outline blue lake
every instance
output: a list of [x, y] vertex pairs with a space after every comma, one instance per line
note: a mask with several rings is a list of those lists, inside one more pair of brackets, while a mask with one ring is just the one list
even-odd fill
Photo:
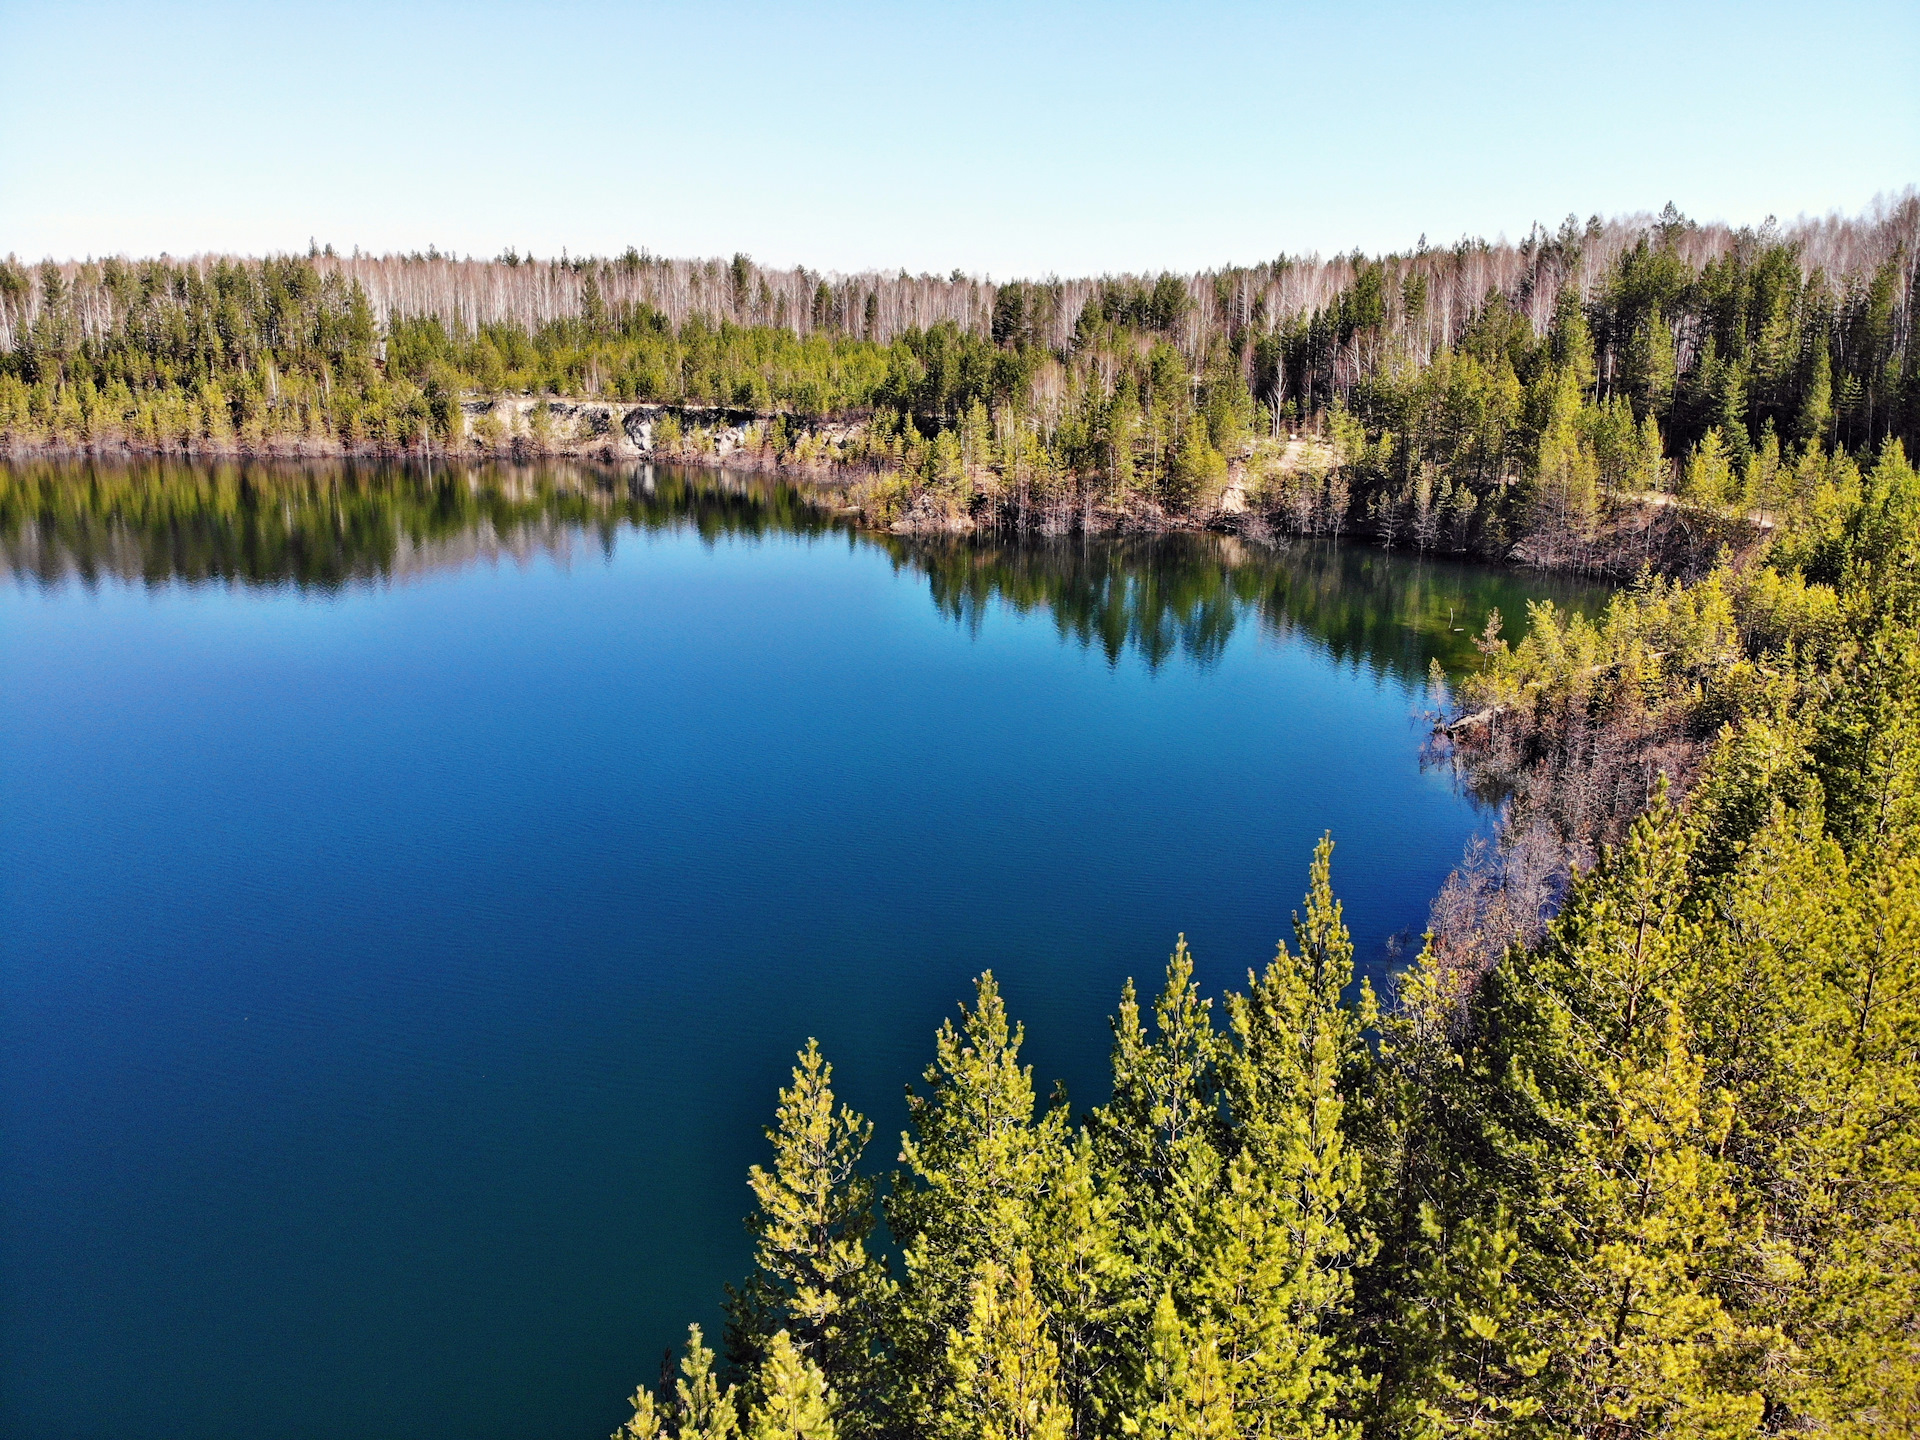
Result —
[[1427, 661], [1469, 662], [1471, 636], [1496, 604], [1516, 631], [1529, 595], [1591, 607], [1596, 594], [1531, 578], [1350, 548], [1267, 549], [1217, 536], [976, 544], [858, 535], [790, 490], [672, 474], [348, 472], [40, 465], [0, 471], [0, 1429], [7, 1437], [559, 1437], [598, 1440], [694, 1319], [717, 1331], [720, 1289], [748, 1263], [746, 1174], [795, 1050], [817, 1035], [844, 1097], [878, 1122], [870, 1163], [887, 1167], [934, 1029], [986, 967], [1000, 978], [1043, 1086], [1062, 1078], [1078, 1108], [1101, 1100], [1110, 1013], [1126, 976], [1151, 987], [1183, 930], [1214, 993], [1272, 954], [1325, 829], [1362, 962], [1379, 976], [1485, 815], [1421, 757]]

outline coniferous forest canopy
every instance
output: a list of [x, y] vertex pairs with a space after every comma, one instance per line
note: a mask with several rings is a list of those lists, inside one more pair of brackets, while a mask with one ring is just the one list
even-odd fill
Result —
[[1204, 273], [1028, 281], [763, 269], [748, 259], [678, 262], [631, 250], [617, 258], [342, 256], [316, 246], [308, 256], [0, 265], [0, 442], [10, 447], [241, 453], [550, 452], [711, 459], [848, 475], [867, 521], [918, 529], [1136, 527], [1212, 520], [1255, 533], [1364, 534], [1395, 546], [1631, 573], [1645, 563], [1678, 570], [1777, 529], [1815, 525], [1886, 440], [1920, 438], [1920, 362], [1913, 342], [1920, 201], [1911, 190], [1867, 215], [1737, 230], [1663, 214], [1539, 229], [1518, 244], [1471, 241], [1376, 257], [1291, 258]]
[[[1177, 524], [1321, 535], [1633, 575], [1595, 617], [1535, 606], [1516, 641], [1497, 615], [1428, 674], [1434, 759], [1502, 808], [1496, 839], [1470, 853], [1434, 900], [1426, 940], [1384, 993], [1356, 984], [1333, 836], [1303, 861], [1304, 898], [1271, 962], [1223, 998], [1200, 994], [1184, 941], [1148, 986], [1115, 997], [1110, 1095], [1078, 1109], [1032, 1074], [991, 972], [938, 1034], [897, 1145], [834, 1099], [830, 1058], [809, 1044], [776, 1101], [765, 1163], [750, 1172], [755, 1268], [727, 1293], [725, 1334], [690, 1333], [675, 1367], [644, 1374], [617, 1440], [1060, 1440], [1099, 1437], [1896, 1437], [1920, 1432], [1920, 473], [1920, 378], [1914, 342], [1920, 201], [1912, 192], [1867, 217], [1734, 232], [1668, 214], [1390, 256], [1288, 261], [1206, 274], [1013, 283], [763, 270], [749, 262], [306, 257], [52, 264], [0, 270], [0, 430], [13, 450], [644, 454], [847, 471], [864, 521], [921, 529]], [[26, 466], [0, 493], [7, 544], [134, 566], [113, 526], [139, 514], [255, 513], [255, 484], [93, 482], [84, 497], [53, 499]], [[280, 537], [299, 547], [356, 514], [349, 486], [286, 484]], [[948, 587], [1022, 588], [1019, 564], [983, 552], [927, 565]], [[422, 495], [403, 523], [429, 534], [439, 506], [509, 505], [466, 491]], [[206, 573], [286, 572], [293, 560], [206, 551]], [[1066, 612], [1103, 590], [1097, 575], [1049, 595]]]

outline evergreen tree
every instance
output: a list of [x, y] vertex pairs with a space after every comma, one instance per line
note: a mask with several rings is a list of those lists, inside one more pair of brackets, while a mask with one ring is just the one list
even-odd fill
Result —
[[1721, 1155], [1733, 1117], [1726, 1095], [1710, 1090], [1682, 1001], [1699, 962], [1700, 930], [1690, 902], [1689, 861], [1695, 840], [1680, 814], [1663, 800], [1634, 826], [1628, 842], [1578, 883], [1538, 952], [1518, 951], [1486, 978], [1478, 1073], [1505, 1103], [1488, 1118], [1492, 1170], [1512, 1189], [1492, 1192], [1522, 1228], [1525, 1317], [1520, 1353], [1543, 1347], [1553, 1358], [1534, 1378], [1517, 1366], [1509, 1408], [1537, 1398], [1548, 1422], [1592, 1435], [1617, 1427], [1704, 1436], [1747, 1434], [1761, 1419], [1759, 1398], [1729, 1379], [1736, 1327], [1711, 1288], [1734, 1248], [1732, 1175]]
[[1920, 1411], [1920, 1193], [1920, 1074], [1920, 877], [1911, 855], [1854, 865], [1823, 829], [1818, 804], [1791, 810], [1778, 804], [1728, 877], [1716, 908], [1724, 918], [1697, 1001], [1717, 1078], [1732, 1096], [1735, 1120], [1725, 1151], [1737, 1168], [1746, 1243], [1724, 1289], [1747, 1337], [1743, 1364], [1777, 1430], [1816, 1428], [1847, 1436], [1907, 1435]]
[[1737, 473], [1745, 470], [1752, 455], [1752, 440], [1748, 425], [1748, 404], [1744, 365], [1736, 361], [1725, 364], [1719, 375], [1713, 398], [1714, 427], [1721, 431], [1727, 444], [1731, 466]]
[[1518, 1279], [1520, 1245], [1516, 1229], [1500, 1206], [1485, 1215], [1468, 1212], [1450, 1227], [1434, 1204], [1420, 1206], [1422, 1264], [1409, 1275], [1410, 1325], [1402, 1338], [1412, 1352], [1403, 1362], [1413, 1412], [1394, 1416], [1386, 1431], [1424, 1440], [1527, 1434], [1544, 1407], [1533, 1383], [1552, 1355], [1548, 1347], [1527, 1332], [1527, 1296]]
[[1208, 1338], [1195, 1340], [1181, 1321], [1170, 1292], [1163, 1292], [1155, 1304], [1147, 1338], [1146, 1361], [1134, 1411], [1121, 1417], [1121, 1433], [1149, 1440], [1237, 1440], [1232, 1393], [1226, 1381], [1215, 1340]]
[[1591, 541], [1599, 516], [1599, 465], [1587, 436], [1583, 432], [1583, 412], [1576, 375], [1566, 370], [1553, 387], [1550, 414], [1538, 448], [1528, 524], [1533, 544], [1560, 561], [1577, 558]]
[[1832, 369], [1828, 346], [1822, 340], [1815, 345], [1812, 375], [1795, 421], [1794, 433], [1804, 446], [1811, 447], [1826, 443], [1832, 434], [1834, 417]]
[[1733, 465], [1721, 431], [1717, 426], [1710, 429], [1687, 458], [1681, 492], [1684, 498], [1704, 506], [1717, 506], [1725, 503], [1730, 497], [1733, 479]]
[[1061, 1395], [1073, 1418], [1075, 1435], [1101, 1432], [1118, 1413], [1131, 1375], [1129, 1348], [1140, 1306], [1133, 1292], [1138, 1265], [1122, 1239], [1119, 1188], [1101, 1180], [1090, 1135], [1083, 1129], [1044, 1197], [1031, 1238], [1032, 1269], [1058, 1351]]
[[753, 1386], [757, 1396], [744, 1429], [745, 1440], [836, 1440], [837, 1431], [834, 1419], [835, 1399], [822, 1372], [793, 1344], [786, 1331], [778, 1331], [771, 1340]]
[[1597, 376], [1593, 339], [1586, 315], [1580, 302], [1577, 284], [1569, 283], [1562, 287], [1556, 301], [1549, 337], [1549, 352], [1554, 368], [1574, 381], [1577, 395], [1583, 398], [1593, 390]]
[[948, 1335], [964, 1327], [985, 1263], [1008, 1275], [1033, 1243], [1033, 1229], [1067, 1154], [1065, 1106], [1053, 1106], [1037, 1119], [1031, 1071], [1017, 1060], [1024, 1033], [1011, 1025], [991, 972], [979, 977], [975, 1007], [962, 1006], [959, 1026], [946, 1020], [936, 1036], [936, 1059], [924, 1074], [929, 1093], [907, 1095], [912, 1131], [902, 1137], [901, 1160], [907, 1169], [895, 1177], [886, 1212], [905, 1267], [894, 1342], [905, 1411], [929, 1417], [939, 1412], [951, 1373], [943, 1358]]
[[1220, 1062], [1236, 1151], [1207, 1219], [1195, 1311], [1214, 1326], [1242, 1434], [1299, 1435], [1343, 1432], [1341, 1413], [1355, 1402], [1354, 1382], [1342, 1365], [1352, 1290], [1351, 1268], [1367, 1256], [1361, 1157], [1346, 1137], [1347, 1105], [1369, 1063], [1363, 1032], [1374, 1005], [1364, 985], [1359, 1011], [1342, 1005], [1343, 991], [1353, 978], [1352, 944], [1330, 881], [1332, 840], [1323, 836], [1314, 853], [1305, 915], [1294, 916], [1297, 955], [1282, 942], [1265, 972], [1228, 1001], [1232, 1042]]
[[760, 1207], [748, 1224], [755, 1237], [756, 1274], [729, 1298], [728, 1359], [744, 1374], [760, 1364], [776, 1332], [846, 1393], [866, 1393], [882, 1310], [891, 1292], [881, 1262], [868, 1251], [866, 1241], [875, 1220], [875, 1181], [859, 1174], [856, 1168], [872, 1132], [871, 1124], [844, 1105], [836, 1114], [830, 1068], [813, 1040], [799, 1056], [791, 1088], [781, 1089], [775, 1126], [766, 1132], [775, 1152], [772, 1170], [754, 1165], [748, 1179]]
[[965, 1327], [950, 1333], [946, 1358], [951, 1376], [933, 1433], [942, 1440], [1066, 1440], [1071, 1430], [1070, 1415], [1059, 1390], [1057, 1354], [1047, 1328], [1044, 1308], [1034, 1288], [1032, 1267], [1024, 1251], [1016, 1253], [1010, 1270], [991, 1258], [982, 1261], [971, 1288], [971, 1299]]
[[714, 1353], [704, 1345], [700, 1327], [691, 1325], [685, 1354], [671, 1396], [666, 1394], [666, 1376], [662, 1377], [662, 1393], [657, 1395], [641, 1387], [630, 1400], [635, 1414], [613, 1434], [612, 1440], [732, 1440], [740, 1428], [735, 1388], [730, 1386], [723, 1389], [714, 1367]]
[[1654, 416], [1649, 413], [1640, 421], [1638, 454], [1635, 467], [1636, 483], [1629, 487], [1634, 490], [1659, 491], [1666, 489], [1668, 469], [1664, 443]]
[[[1441, 1425], [1449, 1407], [1462, 1401], [1461, 1384], [1477, 1391], [1468, 1413], [1475, 1424], [1487, 1422], [1504, 1402], [1479, 1396], [1496, 1382], [1477, 1358], [1470, 1377], [1454, 1373], [1460, 1333], [1471, 1330], [1474, 1315], [1494, 1319], [1498, 1286], [1512, 1277], [1492, 1275], [1466, 1227], [1479, 1227], [1484, 1198], [1476, 1181], [1482, 1162], [1475, 1145], [1482, 1096], [1464, 1072], [1458, 1047], [1464, 1007], [1471, 1001], [1475, 975], [1440, 963], [1430, 936], [1415, 963], [1399, 981], [1394, 1004], [1378, 1017], [1379, 1048], [1366, 1086], [1358, 1091], [1354, 1131], [1363, 1153], [1368, 1225], [1376, 1240], [1372, 1257], [1355, 1271], [1355, 1332], [1363, 1373], [1379, 1376], [1365, 1404], [1369, 1436], [1399, 1436]], [[1510, 1249], [1496, 1243], [1496, 1254], [1507, 1259]]]
[[1116, 1198], [1123, 1240], [1142, 1289], [1136, 1294], [1135, 1319], [1145, 1321], [1155, 1293], [1171, 1285], [1181, 1301], [1188, 1299], [1200, 1222], [1223, 1168], [1218, 1066], [1221, 1045], [1211, 1019], [1211, 1002], [1201, 996], [1193, 978], [1193, 959], [1182, 935], [1168, 961], [1165, 983], [1153, 1009], [1154, 1034], [1143, 1026], [1132, 980], [1126, 982], [1115, 1019], [1111, 1099], [1091, 1115], [1090, 1132], [1105, 1182]]
[[1636, 410], [1642, 416], [1665, 416], [1672, 402], [1676, 365], [1673, 331], [1656, 304], [1633, 332], [1628, 348], [1625, 380]]

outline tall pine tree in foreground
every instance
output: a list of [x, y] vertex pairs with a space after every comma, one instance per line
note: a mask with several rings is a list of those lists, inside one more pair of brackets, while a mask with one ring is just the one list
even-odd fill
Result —
[[[875, 1222], [876, 1182], [856, 1169], [872, 1133], [872, 1125], [845, 1105], [836, 1110], [829, 1065], [811, 1039], [794, 1069], [792, 1086], [780, 1092], [775, 1126], [766, 1132], [774, 1150], [773, 1167], [752, 1166], [748, 1182], [760, 1206], [748, 1223], [755, 1237], [756, 1271], [743, 1287], [729, 1294], [728, 1352], [736, 1373], [751, 1379], [778, 1333], [846, 1395], [858, 1398], [879, 1393], [874, 1369], [891, 1291], [884, 1266], [866, 1245]], [[855, 1436], [876, 1420], [858, 1403], [843, 1428]]]
[[1297, 953], [1282, 942], [1265, 972], [1228, 1000], [1231, 1037], [1221, 1056], [1232, 1152], [1204, 1232], [1196, 1308], [1225, 1365], [1241, 1433], [1251, 1436], [1349, 1434], [1357, 1384], [1345, 1346], [1354, 1266], [1367, 1258], [1361, 1154], [1348, 1143], [1349, 1105], [1369, 1062], [1362, 1031], [1373, 1008], [1365, 986], [1359, 1011], [1345, 1006], [1342, 995], [1353, 978], [1353, 946], [1331, 886], [1331, 838], [1322, 838], [1313, 856], [1305, 914], [1294, 916]]
[[1063, 1105], [1039, 1113], [1030, 1068], [1019, 1063], [1022, 1030], [1011, 1023], [991, 972], [981, 975], [973, 1009], [962, 1006], [959, 1025], [946, 1020], [935, 1038], [936, 1058], [923, 1075], [928, 1093], [907, 1095], [912, 1130], [901, 1139], [901, 1163], [887, 1202], [887, 1218], [904, 1266], [893, 1336], [897, 1386], [894, 1420], [922, 1434], [946, 1410], [955, 1375], [946, 1357], [951, 1335], [966, 1332], [984, 1266], [1012, 1275], [1021, 1256], [1030, 1254], [1049, 1194], [1067, 1163], [1067, 1118]]
[[[1148, 1352], [1147, 1333], [1159, 1301], [1169, 1297], [1181, 1313], [1192, 1315], [1201, 1256], [1200, 1239], [1223, 1169], [1224, 1122], [1220, 1106], [1218, 1063], [1222, 1042], [1212, 1023], [1210, 1005], [1193, 981], [1193, 958], [1181, 936], [1168, 962], [1164, 986], [1152, 1009], [1153, 1031], [1143, 1024], [1133, 982], [1127, 980], [1113, 1024], [1112, 1091], [1108, 1103], [1092, 1112], [1089, 1127], [1100, 1187], [1109, 1198], [1117, 1220], [1123, 1293], [1115, 1309], [1116, 1386], [1123, 1395], [1139, 1383]], [[1121, 1399], [1115, 1414], [1132, 1403]]]
[[834, 1418], [836, 1400], [821, 1371], [794, 1345], [786, 1331], [779, 1331], [769, 1343], [756, 1382], [757, 1395], [744, 1428], [745, 1440], [837, 1440], [838, 1430]]

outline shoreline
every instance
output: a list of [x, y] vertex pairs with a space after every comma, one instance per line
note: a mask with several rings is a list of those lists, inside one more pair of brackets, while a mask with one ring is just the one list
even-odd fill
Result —
[[[1204, 509], [1177, 511], [1140, 496], [1120, 506], [1087, 495], [1073, 501], [1032, 501], [1006, 491], [985, 476], [964, 506], [916, 481], [917, 477], [866, 458], [785, 459], [765, 440], [770, 426], [785, 423], [838, 449], [858, 439], [864, 420], [807, 421], [786, 415], [660, 404], [552, 399], [544, 403], [569, 433], [538, 438], [523, 431], [489, 442], [470, 425], [466, 443], [458, 447], [349, 443], [328, 436], [153, 444], [121, 438], [78, 444], [0, 438], [0, 464], [33, 461], [254, 463], [375, 462], [396, 464], [531, 465], [561, 461], [603, 466], [666, 464], [713, 472], [761, 476], [839, 494], [835, 510], [869, 532], [898, 535], [1145, 535], [1212, 532], [1268, 544], [1308, 538], [1371, 545], [1402, 554], [1415, 547], [1383, 543], [1380, 530], [1364, 522], [1311, 532], [1290, 530], [1282, 513], [1265, 511], [1249, 496], [1240, 466], [1235, 465], [1217, 502]], [[1763, 523], [1702, 512], [1667, 493], [1610, 497], [1608, 559], [1578, 564], [1512, 550], [1500, 555], [1437, 545], [1418, 551], [1419, 555], [1517, 570], [1623, 580], [1643, 568], [1678, 577], [1702, 574], [1722, 552], [1745, 556], [1770, 528]], [[664, 450], [653, 443], [655, 426], [666, 415], [721, 422], [694, 430], [695, 440]], [[525, 396], [466, 402], [468, 416], [496, 414], [506, 405], [525, 415], [543, 402]]]

